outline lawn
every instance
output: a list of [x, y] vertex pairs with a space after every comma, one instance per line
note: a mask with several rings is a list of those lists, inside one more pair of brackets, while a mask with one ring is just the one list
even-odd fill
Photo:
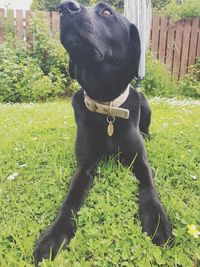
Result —
[[[173, 247], [158, 247], [152, 244], [151, 239], [141, 232], [141, 225], [138, 215], [138, 182], [132, 175], [128, 168], [124, 168], [112, 159], [108, 162], [100, 162], [93, 185], [84, 206], [81, 210], [77, 221], [78, 229], [75, 237], [70, 244], [70, 251], [64, 251], [59, 254], [54, 263], [46, 261], [40, 265], [44, 267], [49, 266], [94, 267], [125, 266], [145, 267], [154, 266], [174, 266], [195, 267], [200, 266], [200, 236], [195, 231], [191, 229], [193, 224], [200, 232], [200, 174], [199, 170], [200, 156], [200, 101], [154, 98], [150, 100], [153, 111], [151, 131], [152, 139], [146, 142], [149, 160], [153, 170], [157, 189], [173, 226], [174, 242]], [[0, 267], [33, 266], [32, 250], [39, 234], [53, 219], [65, 196], [70, 179], [76, 167], [76, 162], [74, 153], [75, 125], [71, 103], [67, 100], [41, 104], [32, 104], [0, 105], [0, 201], [1, 205], [0, 224], [1, 233], [0, 240]]]

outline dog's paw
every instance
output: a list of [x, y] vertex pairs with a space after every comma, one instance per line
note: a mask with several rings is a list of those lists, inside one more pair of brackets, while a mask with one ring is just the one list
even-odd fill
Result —
[[141, 217], [143, 231], [147, 232], [148, 235], [152, 238], [152, 242], [157, 245], [162, 245], [169, 241], [172, 234], [172, 227], [162, 206], [160, 203], [151, 203], [142, 208]]
[[36, 247], [33, 253], [35, 264], [35, 266], [38, 266], [38, 263], [42, 261], [44, 259], [49, 259], [53, 260], [56, 256], [58, 252], [61, 247], [63, 248], [66, 247], [67, 242], [66, 239], [66, 235], [54, 227], [49, 227], [41, 236], [37, 242]]

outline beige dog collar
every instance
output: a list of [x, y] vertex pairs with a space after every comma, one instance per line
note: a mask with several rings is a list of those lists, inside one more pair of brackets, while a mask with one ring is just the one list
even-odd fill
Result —
[[128, 109], [120, 108], [120, 107], [126, 100], [129, 94], [129, 85], [124, 92], [118, 97], [112, 101], [108, 102], [100, 102], [92, 99], [87, 95], [85, 91], [84, 92], [84, 101], [86, 106], [91, 112], [95, 112], [109, 116], [122, 118], [124, 119], [128, 119], [129, 117], [129, 111]]

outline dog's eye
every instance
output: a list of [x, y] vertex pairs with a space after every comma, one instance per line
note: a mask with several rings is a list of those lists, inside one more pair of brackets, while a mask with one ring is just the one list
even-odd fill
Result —
[[105, 8], [101, 14], [103, 16], [111, 16], [112, 14], [110, 10], [106, 8], [106, 10]]

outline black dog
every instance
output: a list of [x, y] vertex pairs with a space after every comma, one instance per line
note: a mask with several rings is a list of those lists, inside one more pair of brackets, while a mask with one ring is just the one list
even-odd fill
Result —
[[[147, 159], [144, 145], [140, 133], [148, 134], [148, 129], [150, 122], [150, 109], [148, 103], [142, 94], [129, 87], [131, 80], [137, 77], [140, 57], [140, 41], [137, 28], [123, 16], [117, 13], [108, 5], [100, 3], [91, 8], [86, 8], [73, 1], [62, 2], [59, 8], [60, 13], [61, 41], [70, 56], [70, 62], [69, 69], [71, 77], [77, 80], [83, 88], [73, 96], [73, 105], [77, 127], [76, 152], [78, 168], [72, 180], [69, 191], [56, 219], [40, 238], [37, 244], [34, 254], [36, 266], [44, 258], [49, 258], [51, 249], [53, 259], [56, 255], [62, 243], [68, 244], [75, 232], [74, 218], [83, 203], [92, 183], [92, 175], [95, 168], [102, 155], [119, 153], [122, 164], [130, 165], [140, 183], [139, 188], [140, 214], [143, 229], [152, 239], [153, 243], [160, 245], [166, 242], [171, 234], [171, 226], [157, 195], [153, 182], [152, 175]], [[118, 104], [114, 103], [118, 100]]]

